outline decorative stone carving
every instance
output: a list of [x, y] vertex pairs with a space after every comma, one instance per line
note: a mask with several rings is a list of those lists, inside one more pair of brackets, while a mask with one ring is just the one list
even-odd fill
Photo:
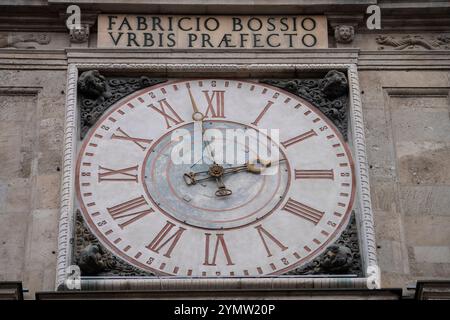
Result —
[[93, 244], [89, 244], [84, 248], [80, 251], [80, 254], [77, 261], [80, 269], [84, 275], [95, 275], [100, 273], [105, 270], [105, 265], [102, 259], [102, 254], [104, 254], [101, 248], [97, 245]]
[[390, 46], [397, 50], [402, 50], [406, 48], [410, 49], [414, 49], [420, 47], [430, 50], [446, 49], [450, 49], [450, 35], [442, 34], [433, 39], [426, 39], [422, 36], [418, 35], [408, 35], [398, 39], [392, 36], [384, 35], [380, 35], [376, 37], [376, 42], [381, 45], [378, 49], [382, 50], [386, 47], [383, 46]]
[[354, 40], [355, 34], [355, 29], [353, 26], [345, 25], [339, 25], [334, 27], [334, 36], [337, 43], [347, 44], [352, 42]]
[[88, 41], [90, 33], [89, 24], [83, 24], [78, 27], [77, 29], [76, 27], [70, 29], [69, 34], [70, 38], [70, 42], [75, 43], [83, 43]]
[[348, 90], [348, 82], [346, 76], [341, 72], [334, 70], [330, 70], [318, 85], [327, 98], [331, 99], [335, 99], [340, 97], [346, 94]]
[[98, 99], [99, 97], [102, 101], [106, 98], [110, 98], [111, 94], [108, 89], [106, 78], [101, 75], [98, 70], [91, 70], [82, 73], [79, 78], [78, 83], [78, 87], [81, 94], [88, 98], [93, 99]]
[[347, 115], [348, 111], [348, 82], [344, 73], [336, 70], [332, 70], [327, 73], [323, 79], [299, 79], [277, 80], [268, 79], [260, 81], [286, 90], [305, 99], [310, 102], [326, 115], [336, 126], [347, 140], [347, 135], [348, 119]]
[[133, 92], [143, 88], [167, 81], [164, 79], [151, 79], [145, 76], [133, 78], [125, 78], [119, 77], [108, 79], [103, 76], [96, 70], [91, 70], [82, 73], [79, 78], [78, 82], [81, 125], [80, 135], [82, 139], [87, 132], [110, 106], [120, 99]]
[[29, 49], [36, 49], [35, 45], [29, 43], [37, 43], [43, 45], [49, 44], [51, 40], [50, 35], [41, 33], [37, 34], [33, 33], [25, 34], [16, 34], [9, 33], [5, 34], [0, 34], [0, 48], [6, 48]]
[[301, 267], [286, 273], [288, 275], [321, 275], [325, 274], [329, 275], [334, 274], [351, 274], [359, 276], [363, 275], [359, 249], [357, 228], [354, 213], [352, 213], [349, 223], [346, 229], [335, 243], [331, 245], [320, 255], [316, 259]]
[[97, 239], [86, 226], [78, 209], [76, 215], [76, 229], [74, 255], [74, 261], [80, 268], [82, 276], [154, 276], [154, 274], [146, 272], [132, 266], [113, 255], [101, 245]]

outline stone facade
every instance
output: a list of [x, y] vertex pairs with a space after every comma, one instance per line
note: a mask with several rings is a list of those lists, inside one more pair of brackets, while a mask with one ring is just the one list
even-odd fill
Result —
[[[320, 6], [309, 5], [309, 1], [282, 0], [275, 8], [267, 1], [239, 1], [239, 5], [222, 6], [223, 1], [184, 1], [182, 6], [167, 0], [164, 12], [188, 14], [227, 14], [276, 14], [326, 14], [328, 19], [329, 49], [230, 51], [206, 50], [186, 51], [150, 49], [135, 51], [124, 49], [96, 49], [96, 15], [112, 9], [126, 13], [127, 8], [118, 1], [97, 1], [95, 12], [86, 2], [80, 3], [83, 27], [90, 28], [86, 36], [70, 34], [65, 25], [65, 7], [79, 1], [23, 1], [2, 1], [0, 19], [0, 214], [4, 221], [0, 225], [0, 281], [21, 281], [29, 291], [25, 297], [32, 298], [37, 291], [54, 290], [57, 266], [58, 222], [60, 210], [60, 188], [62, 171], [67, 70], [68, 63], [87, 64], [117, 64], [120, 69], [127, 63], [140, 64], [212, 63], [233, 64], [296, 64], [357, 63], [366, 132], [366, 137], [378, 256], [382, 288], [405, 288], [419, 279], [444, 279], [450, 277], [450, 163], [450, 108], [450, 6], [447, 1], [416, 1], [409, 5], [396, 5], [394, 1], [356, 1], [342, 5], [337, 1], [322, 1]], [[382, 30], [366, 30], [364, 16], [365, 10], [369, 4], [379, 4], [382, 10]], [[135, 9], [162, 12], [161, 1], [148, 0], [145, 7], [142, 1], [136, 1]], [[335, 38], [336, 27], [343, 25], [353, 28], [352, 41]], [[159, 68], [156, 76], [181, 76], [175, 71], [163, 71]], [[230, 70], [226, 76], [235, 76], [240, 70]], [[296, 75], [293, 70], [285, 70], [286, 77]], [[192, 70], [181, 75], [191, 76], [196, 73]], [[254, 77], [251, 71], [239, 76]]]

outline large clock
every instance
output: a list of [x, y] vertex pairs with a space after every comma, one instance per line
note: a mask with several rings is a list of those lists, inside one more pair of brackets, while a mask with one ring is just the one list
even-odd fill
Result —
[[[79, 149], [76, 173], [76, 187], [79, 207], [90, 229], [106, 248], [132, 265], [159, 275], [193, 276], [254, 276], [282, 274], [313, 259], [336, 239], [348, 221], [355, 193], [354, 168], [349, 148], [336, 128], [322, 113], [303, 99], [279, 89], [253, 81], [209, 79], [171, 81], [139, 91], [112, 106], [89, 132]], [[197, 151], [186, 161], [186, 146]], [[241, 157], [227, 157], [234, 154]]]

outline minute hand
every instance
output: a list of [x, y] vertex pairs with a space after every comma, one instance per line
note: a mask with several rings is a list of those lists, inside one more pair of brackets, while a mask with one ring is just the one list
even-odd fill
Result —
[[[223, 175], [226, 175], [239, 172], [246, 171], [251, 172], [256, 174], [260, 174], [262, 172], [262, 168], [257, 166], [253, 163], [246, 163], [246, 164], [238, 166], [223, 168]], [[192, 185], [198, 182], [209, 180], [215, 177], [209, 176], [202, 178], [197, 179], [196, 176], [204, 174], [208, 174], [209, 171], [200, 171], [196, 172], [190, 172], [184, 174], [184, 179], [187, 185]], [[272, 161], [264, 161], [260, 160], [256, 163], [261, 163], [265, 169], [266, 168], [272, 166]], [[281, 159], [277, 162], [285, 161], [287, 159]]]
[[[229, 171], [233, 172], [237, 170], [240, 171], [244, 169], [250, 172], [254, 173], [259, 174], [266, 168], [273, 166], [275, 163], [271, 161], [269, 160], [262, 160], [258, 158], [255, 162], [248, 162], [244, 165], [232, 167], [224, 168], [224, 172], [228, 172]], [[285, 160], [286, 159], [280, 159], [280, 160], [276, 162], [277, 164], [278, 163]]]

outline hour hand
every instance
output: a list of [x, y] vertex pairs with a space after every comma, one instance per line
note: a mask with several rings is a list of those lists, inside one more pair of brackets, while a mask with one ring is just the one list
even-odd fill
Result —
[[216, 181], [218, 185], [218, 189], [215, 193], [215, 194], [217, 197], [221, 197], [228, 196], [232, 194], [232, 191], [229, 189], [227, 189], [223, 182], [222, 176], [216, 178]]
[[[186, 184], [189, 185], [194, 185], [198, 182], [206, 180], [213, 178], [207, 174], [210, 171], [194, 172], [191, 171], [183, 174], [183, 178]], [[202, 178], [198, 176], [205, 175], [207, 176]]]

